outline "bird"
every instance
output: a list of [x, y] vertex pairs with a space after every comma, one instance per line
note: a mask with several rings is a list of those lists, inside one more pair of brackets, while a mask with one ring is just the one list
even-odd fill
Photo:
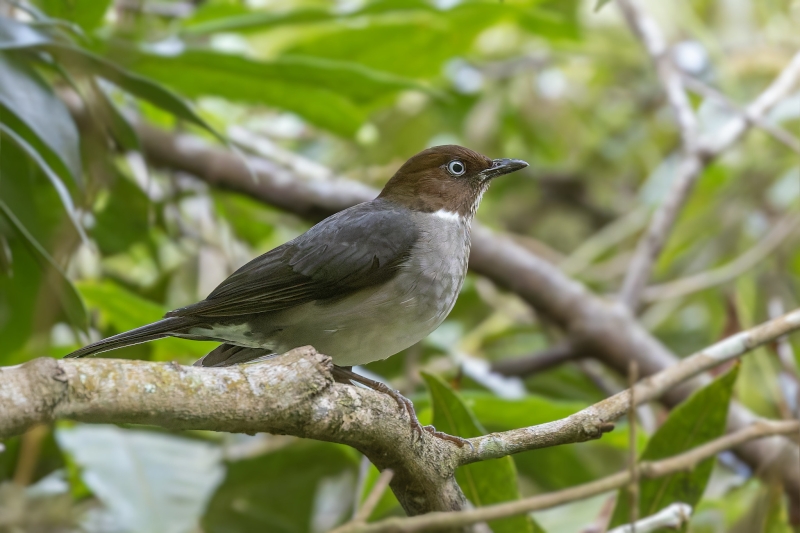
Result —
[[[204, 300], [169, 312], [159, 321], [94, 342], [65, 356], [74, 359], [166, 337], [174, 337], [223, 343], [193, 364], [203, 367], [220, 367], [259, 361], [285, 353], [294, 348], [309, 345], [332, 358], [336, 381], [359, 383], [392, 396], [408, 413], [413, 429], [420, 430], [411, 402], [384, 384], [352, 372], [352, 367], [390, 357], [422, 340], [442, 323], [454, 306], [466, 275], [471, 244], [470, 226], [482, 198], [493, 179], [529, 166], [520, 159], [492, 159], [459, 145], [444, 145], [428, 148], [411, 157], [395, 172], [375, 199], [351, 207], [326, 218], [301, 235], [248, 262], [223, 281]], [[427, 427], [430, 432], [445, 439], [450, 437]]]

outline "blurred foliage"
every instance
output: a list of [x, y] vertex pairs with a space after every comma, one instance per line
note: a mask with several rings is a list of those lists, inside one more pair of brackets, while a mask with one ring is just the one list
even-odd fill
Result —
[[[728, 410], [733, 388], [739, 369], [738, 365], [704, 388], [695, 392], [684, 402], [672, 411], [662, 426], [653, 434], [640, 458], [644, 461], [655, 461], [668, 458], [690, 450], [721, 436], [725, 433]], [[702, 495], [713, 469], [715, 459], [711, 458], [700, 463], [687, 472], [681, 472], [661, 478], [644, 480], [639, 486], [637, 517], [649, 516], [674, 503], [686, 503], [694, 508]], [[609, 528], [629, 523], [630, 502], [625, 491], [621, 489]]]
[[[678, 133], [649, 59], [624, 25], [614, 4], [595, 0], [363, 0], [328, 2], [320, 0], [33, 0], [0, 4], [0, 365], [14, 365], [40, 355], [61, 356], [83, 343], [152, 321], [170, 309], [201, 299], [239, 264], [303, 232], [311, 223], [229, 191], [217, 190], [187, 175], [154, 168], [143, 161], [134, 124], [139, 121], [191, 133], [235, 150], [251, 151], [228, 140], [231, 129], [378, 188], [407, 157], [430, 145], [457, 142], [492, 156], [525, 158], [532, 167], [492, 185], [477, 215], [484, 223], [514, 237], [601, 294], [615, 293], [649, 211], [663, 199], [678, 161]], [[273, 437], [65, 426], [8, 440], [0, 454], [0, 531], [148, 531], [323, 531], [349, 518], [378, 475], [355, 451], [336, 445]], [[465, 437], [560, 419], [624, 386], [619, 378], [584, 362], [569, 363], [522, 380], [494, 381], [478, 363], [528, 356], [560, 340], [557, 331], [518, 299], [484, 279], [470, 277], [451, 316], [431, 338], [399, 355], [366, 367], [413, 397], [421, 419]], [[763, 240], [777, 221], [800, 210], [800, 160], [762, 131], [752, 131], [741, 144], [706, 168], [682, 213], [654, 272], [653, 283], [669, 281], [727, 264]], [[796, 1], [708, 0], [661, 2], [641, 2], [664, 29], [681, 68], [743, 104], [757, 95], [800, 47], [800, 7]], [[652, 301], [642, 313], [642, 322], [672, 350], [683, 355], [770, 317], [769, 305], [792, 309], [800, 304], [800, 234], [797, 230], [738, 278], [689, 295]], [[776, 352], [793, 353], [791, 345], [764, 347], [744, 359], [734, 388], [730, 372], [668, 416], [658, 407], [638, 431], [637, 450], [646, 458], [667, 455], [718, 435], [729, 393], [762, 416], [786, 417], [796, 410], [797, 377]], [[598, 441], [534, 451], [461, 469], [458, 480], [475, 505], [559, 489], [624, 469], [629, 452], [625, 423]], [[690, 532], [787, 531], [788, 509], [780, 488], [759, 481], [730, 454], [682, 476], [680, 497], [698, 502]], [[603, 497], [536, 514], [537, 527], [525, 517], [493, 523], [494, 531], [576, 532], [614, 509]], [[191, 363], [214, 345], [169, 339], [115, 351], [114, 356]], [[700, 96], [692, 96], [705, 135], [715, 136], [732, 112]], [[800, 91], [772, 111], [769, 120], [800, 136]], [[643, 512], [655, 511], [679, 496], [671, 477], [666, 491], [651, 499], [643, 483]], [[401, 513], [394, 497], [387, 492], [372, 518]], [[139, 478], [121, 473], [133, 463]], [[201, 483], [191, 475], [216, 471]]]
[[[489, 505], [519, 498], [516, 467], [510, 456], [503, 458], [466, 465], [457, 470], [456, 478], [467, 498], [477, 506]], [[440, 379], [430, 374], [423, 373], [433, 403], [433, 426], [439, 431], [464, 438], [471, 438], [486, 434], [485, 430], [459, 397]], [[528, 516], [523, 515], [489, 522], [491, 528], [495, 533], [508, 532], [530, 533], [542, 531]]]

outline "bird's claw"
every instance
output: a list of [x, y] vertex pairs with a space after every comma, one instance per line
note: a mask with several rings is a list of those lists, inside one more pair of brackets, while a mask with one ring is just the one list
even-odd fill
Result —
[[452, 435], [442, 432], [438, 431], [433, 425], [423, 426], [423, 429], [434, 437], [456, 444], [460, 448], [468, 444], [474, 452], [474, 445], [467, 439], [457, 436]]
[[395, 399], [401, 410], [405, 411], [409, 417], [409, 421], [412, 431], [412, 438], [422, 438], [423, 432], [427, 432], [436, 438], [453, 443], [461, 448], [466, 444], [474, 450], [474, 446], [469, 440], [456, 436], [451, 435], [438, 431], [432, 426], [422, 426], [417, 418], [413, 404], [410, 400], [395, 390], [383, 383], [369, 379], [354, 373], [350, 370], [338, 366], [334, 366], [334, 378], [339, 381], [344, 382], [356, 382], [366, 386], [376, 391], [386, 394]]

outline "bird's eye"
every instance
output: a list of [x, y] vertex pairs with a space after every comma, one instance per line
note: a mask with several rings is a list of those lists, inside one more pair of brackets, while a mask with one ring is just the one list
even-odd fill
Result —
[[462, 161], [458, 160], [453, 160], [447, 164], [447, 169], [449, 173], [455, 176], [459, 176], [463, 175], [466, 171], [466, 165]]

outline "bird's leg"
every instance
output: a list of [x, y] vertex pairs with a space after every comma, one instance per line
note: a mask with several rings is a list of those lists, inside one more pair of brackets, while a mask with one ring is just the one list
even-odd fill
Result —
[[406, 411], [410, 418], [410, 424], [415, 433], [421, 434], [423, 428], [417, 419], [413, 404], [410, 400], [401, 395], [399, 392], [392, 389], [383, 383], [373, 380], [352, 372], [352, 367], [342, 367], [334, 365], [333, 370], [333, 376], [336, 381], [341, 383], [350, 384], [354, 382], [361, 384], [373, 390], [389, 395], [399, 404], [400, 408]]
[[353, 382], [361, 384], [371, 389], [388, 395], [394, 399], [399, 404], [400, 408], [406, 411], [409, 415], [411, 427], [415, 434], [421, 435], [423, 430], [440, 439], [452, 442], [461, 447], [467, 444], [472, 445], [465, 439], [438, 431], [432, 426], [421, 426], [417, 418], [412, 402], [397, 391], [380, 382], [373, 380], [352, 372], [351, 367], [342, 367], [334, 365], [332, 373], [335, 381], [342, 383], [349, 384]]

